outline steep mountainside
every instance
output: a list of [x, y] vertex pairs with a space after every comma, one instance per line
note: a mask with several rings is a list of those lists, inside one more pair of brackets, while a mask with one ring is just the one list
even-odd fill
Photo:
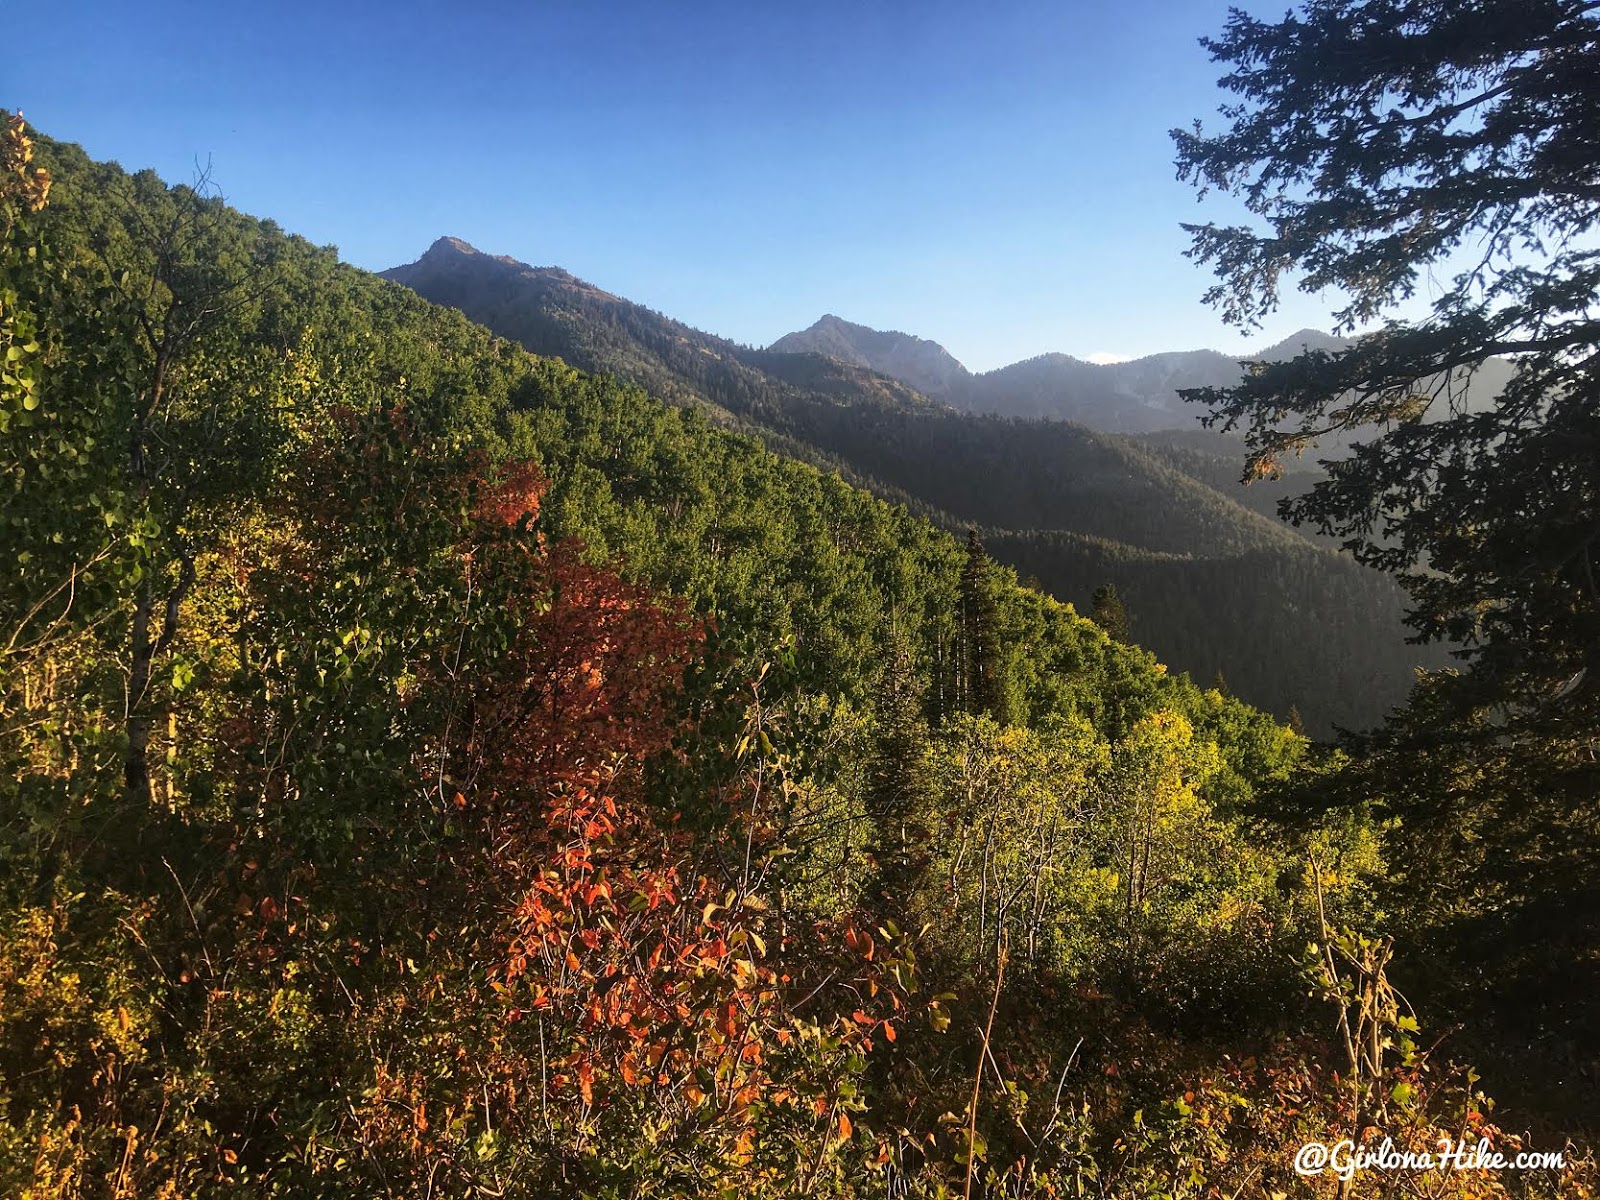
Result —
[[435, 302], [451, 307], [539, 354], [558, 356], [584, 370], [612, 374], [644, 387], [660, 399], [706, 408], [724, 422], [771, 417], [807, 392], [845, 402], [929, 407], [929, 399], [891, 377], [836, 360], [812, 355], [775, 355], [705, 333], [591, 285], [557, 267], [532, 267], [508, 258], [484, 254], [457, 238], [439, 238], [417, 262], [380, 273]]
[[[1295, 548], [1257, 549], [1203, 558], [1133, 549], [1124, 545], [1062, 531], [996, 531], [985, 534], [990, 552], [1056, 596], [1087, 612], [1096, 581], [1112, 579], [1132, 618], [1131, 635], [1140, 642], [1158, 641], [1184, 647], [1183, 667], [1201, 682], [1225, 679], [1230, 689], [1261, 690], [1263, 676], [1277, 675], [1290, 680], [1317, 678], [1321, 687], [1341, 696], [1397, 697], [1387, 660], [1358, 649], [1380, 623], [1398, 628], [1403, 612], [1402, 597], [1383, 577], [1306, 542]], [[1272, 631], [1303, 622], [1316, 633], [1300, 640], [1272, 635]], [[1307, 708], [1287, 689], [1277, 702], [1295, 705], [1305, 717]], [[1326, 705], [1309, 710], [1318, 723], [1329, 719]], [[1435, 650], [1426, 656], [1427, 665], [1444, 666], [1444, 657]], [[1328, 654], [1329, 646], [1347, 647], [1347, 653]]]
[[[1209, 680], [1222, 652], [1249, 651], [1224, 669], [1240, 697], [1283, 714], [1296, 705], [1314, 732], [1371, 725], [1404, 697], [1421, 654], [1404, 644], [1398, 591], [1391, 582], [1309, 542], [1271, 516], [1275, 495], [1240, 503], [1236, 462], [1155, 442], [1145, 445], [1073, 424], [962, 413], [876, 371], [826, 355], [753, 349], [697, 331], [552, 268], [531, 268], [443, 238], [420, 261], [385, 274], [542, 354], [560, 356], [584, 370], [612, 373], [668, 401], [701, 409], [715, 420], [762, 438], [772, 450], [830, 469], [949, 528], [982, 527], [998, 560], [1016, 565], [1055, 595], [1085, 601], [1090, 590], [1108, 581], [1130, 590], [1136, 638], [1174, 666]], [[1288, 660], [1306, 664], [1303, 672], [1280, 669]]]
[[1311, 542], [1337, 546], [1337, 539], [1324, 538], [1308, 527], [1295, 527], [1282, 524], [1277, 514], [1281, 501], [1310, 489], [1327, 474], [1315, 459], [1289, 459], [1284, 465], [1283, 478], [1257, 480], [1247, 485], [1242, 481], [1240, 443], [1234, 437], [1198, 427], [1151, 432], [1127, 438], [1154, 458], [1279, 525], [1282, 529], [1290, 529]]

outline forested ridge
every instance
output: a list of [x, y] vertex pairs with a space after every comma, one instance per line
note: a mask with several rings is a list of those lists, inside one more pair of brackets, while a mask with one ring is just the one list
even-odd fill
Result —
[[[775, 396], [730, 366], [726, 390], [676, 403], [524, 348], [198, 190], [102, 163], [6, 121], [0, 240], [0, 537], [15, 566], [0, 588], [0, 1191], [21, 1196], [1197, 1196], [1292, 1193], [1299, 1145], [1379, 1133], [1412, 1150], [1480, 1136], [1509, 1152], [1581, 1131], [1563, 1097], [1501, 1116], [1390, 978], [1413, 975], [1385, 928], [1398, 905], [1386, 827], [1340, 791], [1363, 786], [1359, 764], [1128, 642], [1102, 590], [1091, 622], [988, 557], [1005, 532], [952, 531], [770, 447], [781, 437], [844, 458], [858, 403], [832, 446], [814, 380]], [[1442, 1173], [1434, 1196], [1592, 1194], [1593, 1162], [1572, 1145], [1564, 1169]], [[1325, 553], [1265, 522], [1217, 523], [1198, 501], [1189, 517], [1222, 556]], [[1013, 425], [907, 418], [925, 399], [872, 375], [894, 442], [975, 427], [1005, 444]], [[1194, 497], [1192, 477], [1162, 467], [1142, 485]], [[1383, 1175], [1365, 1175], [1329, 1194], [1386, 1195]], [[1092, 442], [1110, 473], [1141, 450]]]
[[[532, 267], [442, 238], [418, 262], [385, 273], [535, 351], [639, 384], [661, 399], [705, 407], [717, 417], [893, 499], [918, 501], [921, 513], [957, 531], [973, 525], [1003, 533], [990, 548], [1056, 597], [1084, 606], [1092, 591], [1110, 581], [1132, 596], [1138, 639], [1175, 667], [1209, 681], [1222, 654], [1230, 654], [1228, 676], [1241, 697], [1284, 716], [1295, 708], [1316, 734], [1370, 727], [1406, 698], [1415, 665], [1441, 666], [1445, 653], [1406, 645], [1398, 618], [1402, 596], [1391, 580], [1340, 558], [1333, 548], [1307, 555], [1303, 538], [1276, 519], [1270, 486], [1244, 506], [1236, 461], [1227, 485], [1165, 450], [1064, 422], [965, 414], [876, 372], [817, 354], [755, 350], [708, 335], [587, 284], [561, 269]], [[1132, 566], [1148, 552], [1192, 558], [1196, 568], [1170, 564], [1159, 587]], [[1084, 538], [1123, 544], [1115, 554], [1080, 554]], [[1308, 575], [1316, 582], [1290, 596], [1281, 586]], [[1251, 576], [1234, 574], [1261, 560], [1269, 569]], [[1026, 559], [1012, 557], [1012, 547], [1029, 544]]]

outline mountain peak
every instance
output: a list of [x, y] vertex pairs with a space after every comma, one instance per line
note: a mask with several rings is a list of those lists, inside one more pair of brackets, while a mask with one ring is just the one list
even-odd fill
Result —
[[452, 236], [442, 236], [435, 240], [426, 252], [424, 258], [442, 257], [448, 255], [475, 256], [482, 254], [474, 246], [462, 239]]
[[1259, 353], [1258, 357], [1267, 361], [1275, 361], [1292, 359], [1307, 351], [1318, 351], [1331, 352], [1341, 350], [1351, 345], [1350, 341], [1307, 326], [1299, 330]]
[[446, 235], [436, 239], [415, 265], [427, 264], [433, 266], [460, 263], [469, 260], [477, 260], [486, 263], [492, 262], [525, 269], [528, 265], [507, 255], [492, 255], [482, 251], [463, 239]]
[[947, 399], [958, 383], [968, 376], [966, 368], [938, 343], [898, 331], [881, 331], [846, 320], [832, 313], [826, 313], [807, 329], [786, 335], [771, 344], [769, 351], [780, 353], [815, 353], [890, 376], [934, 398]]

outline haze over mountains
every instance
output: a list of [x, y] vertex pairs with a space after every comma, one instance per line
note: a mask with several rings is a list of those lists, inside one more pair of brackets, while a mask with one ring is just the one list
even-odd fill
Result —
[[[1210, 349], [1165, 352], [1113, 363], [1096, 363], [1052, 351], [984, 373], [972, 373], [940, 344], [905, 333], [878, 331], [828, 314], [806, 329], [783, 336], [768, 348], [775, 352], [820, 354], [885, 374], [962, 410], [1018, 417], [1071, 420], [1105, 432], [1142, 433], [1194, 428], [1199, 414], [1177, 396], [1178, 389], [1229, 386], [1240, 378], [1242, 360], [1281, 361], [1308, 350], [1335, 351], [1349, 347], [1351, 340], [1305, 328], [1251, 355], [1231, 355]], [[1510, 363], [1495, 358], [1484, 364], [1473, 386], [1496, 394], [1510, 377]]]
[[[759, 436], [773, 451], [820, 465], [952, 529], [978, 526], [995, 557], [1086, 612], [1091, 591], [1109, 581], [1123, 592], [1134, 618], [1133, 638], [1205, 683], [1223, 672], [1240, 697], [1284, 715], [1297, 706], [1312, 732], [1370, 726], [1407, 694], [1415, 664], [1440, 665], [1443, 652], [1404, 644], [1402, 595], [1393, 582], [1280, 523], [1272, 514], [1278, 496], [1313, 479], [1309, 471], [1264, 489], [1239, 487], [1240, 443], [1198, 427], [1197, 413], [1175, 397], [1174, 388], [1234, 381], [1239, 363], [1213, 350], [1168, 354], [1104, 366], [1053, 354], [974, 376], [938, 344], [906, 334], [879, 332], [830, 316], [761, 350], [710, 335], [605, 291], [558, 267], [534, 267], [442, 237], [416, 262], [383, 273], [437, 303], [448, 305], [534, 352], [635, 383], [663, 401], [699, 409], [712, 421]], [[1309, 332], [1290, 338], [1317, 348], [1332, 344], [1326, 336]]]
[[[1169, 352], [1117, 363], [1097, 364], [1062, 353], [1047, 353], [984, 373], [972, 373], [939, 344], [899, 332], [881, 332], [829, 315], [805, 330], [785, 335], [768, 348], [774, 352], [820, 354], [886, 374], [962, 410], [1010, 416], [1072, 420], [1108, 432], [1146, 432], [1194, 425], [1197, 414], [1176, 397], [1176, 388], [1231, 384], [1240, 376], [1239, 360], [1212, 350]], [[1288, 340], [1283, 347], [1333, 348], [1339, 341], [1309, 329]]]

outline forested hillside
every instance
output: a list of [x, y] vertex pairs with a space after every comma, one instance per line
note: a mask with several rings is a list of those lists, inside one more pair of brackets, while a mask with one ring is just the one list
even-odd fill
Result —
[[[1357, 643], [1376, 618], [1400, 623], [1404, 607], [1392, 590], [1352, 563], [1331, 570], [1316, 558], [1321, 552], [1309, 546], [1298, 552], [1250, 550], [1203, 559], [1146, 551], [1063, 532], [990, 531], [985, 545], [1043, 587], [1090, 612], [1093, 591], [1076, 580], [1112, 580], [1130, 617], [1130, 636], [1137, 638], [1150, 626], [1194, 648], [1184, 665], [1196, 677], [1211, 682], [1225, 678], [1231, 691], [1234, 679], [1280, 676], [1286, 680], [1279, 693], [1286, 710], [1297, 709], [1295, 680], [1313, 678], [1339, 694], [1380, 696], [1390, 694], [1391, 680], [1375, 670], [1371, 656], [1350, 655], [1330, 661], [1320, 644], [1267, 644], [1251, 631], [1284, 622], [1276, 607], [1286, 606], [1293, 618], [1311, 614], [1330, 623], [1324, 636], [1330, 644]], [[1218, 624], [1208, 606], [1216, 597], [1232, 604], [1238, 620]]]
[[[1217, 690], [1203, 690], [991, 564], [983, 548], [642, 390], [538, 356], [219, 201], [30, 137], [8, 121], [0, 195], [4, 551], [16, 565], [0, 594], [0, 1189], [17, 1196], [1193, 1196], [1293, 1189], [1295, 1147], [1376, 1127], [1413, 1149], [1467, 1127], [1501, 1138], [1474, 1080], [1417, 1049], [1417, 1023], [1385, 976], [1377, 833], [1354, 812], [1288, 826], [1270, 819], [1298, 771], [1329, 772], [1299, 735]], [[1357, 1028], [1358, 1056], [1328, 1036], [1353, 986], [1376, 999]], [[1505, 1194], [1518, 1177], [1478, 1169], [1445, 1176], [1450, 1196]], [[1584, 1163], [1535, 1178], [1580, 1195]]]
[[[1235, 473], [1224, 493], [1194, 462], [1170, 461], [1172, 454], [1064, 422], [1027, 422], [961, 413], [875, 371], [816, 354], [753, 350], [704, 334], [584, 283], [561, 269], [530, 267], [442, 238], [416, 263], [385, 273], [436, 302], [454, 307], [531, 350], [639, 384], [660, 399], [696, 406], [790, 455], [800, 455], [958, 531], [974, 525], [990, 531], [993, 553], [1061, 598], [1082, 605], [1096, 588], [1111, 582], [1131, 596], [1136, 638], [1176, 668], [1210, 681], [1230, 653], [1227, 679], [1241, 697], [1286, 717], [1294, 708], [1315, 734], [1374, 725], [1411, 689], [1414, 665], [1445, 662], [1443, 651], [1406, 646], [1399, 621], [1400, 593], [1391, 581], [1324, 550], [1308, 555], [1304, 539], [1274, 517], [1269, 487], [1247, 507]], [[1086, 541], [1116, 544], [1094, 554], [1065, 551]]]

